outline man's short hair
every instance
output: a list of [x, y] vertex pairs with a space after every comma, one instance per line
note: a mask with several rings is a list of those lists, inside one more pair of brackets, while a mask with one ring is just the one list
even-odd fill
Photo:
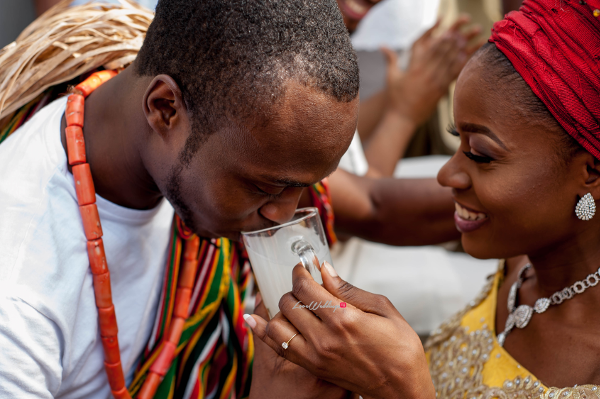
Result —
[[355, 54], [335, 0], [159, 0], [154, 18], [135, 64], [137, 75], [148, 76], [166, 74], [174, 78], [181, 88], [186, 105], [192, 114], [193, 130], [181, 159], [187, 163], [206, 135], [218, 129], [231, 118], [244, 119], [268, 116], [271, 108], [282, 96], [285, 90], [285, 80], [292, 80], [325, 93], [342, 102], [352, 101], [358, 95], [359, 83], [358, 67]]

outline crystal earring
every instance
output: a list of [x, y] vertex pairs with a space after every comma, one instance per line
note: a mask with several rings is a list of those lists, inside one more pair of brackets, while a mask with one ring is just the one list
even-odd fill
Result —
[[588, 193], [582, 197], [578, 202], [575, 211], [576, 214], [579, 219], [587, 221], [593, 218], [596, 211], [596, 207], [594, 199], [591, 194], [592, 193]]

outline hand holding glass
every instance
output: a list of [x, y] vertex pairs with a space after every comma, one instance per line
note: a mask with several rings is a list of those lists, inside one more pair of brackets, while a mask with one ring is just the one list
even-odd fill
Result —
[[292, 220], [287, 223], [258, 231], [242, 233], [243, 238], [250, 260], [263, 300], [271, 318], [279, 311], [278, 304], [281, 297], [292, 290], [292, 270], [299, 260], [318, 283], [322, 284], [320, 269], [321, 261], [325, 261], [332, 264], [329, 248], [317, 208], [304, 208], [297, 210]]

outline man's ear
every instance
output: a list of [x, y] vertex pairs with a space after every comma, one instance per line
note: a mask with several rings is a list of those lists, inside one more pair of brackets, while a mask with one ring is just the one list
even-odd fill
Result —
[[167, 139], [171, 136], [170, 132], [179, 125], [183, 124], [187, 125], [188, 113], [181, 91], [174, 79], [167, 75], [162, 74], [155, 77], [151, 82], [146, 90], [143, 99], [143, 108], [146, 119], [151, 128], [160, 135], [163, 139]]

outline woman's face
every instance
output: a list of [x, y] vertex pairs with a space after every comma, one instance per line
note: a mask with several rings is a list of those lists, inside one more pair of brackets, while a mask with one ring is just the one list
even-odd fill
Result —
[[504, 258], [524, 254], [544, 253], [567, 243], [582, 226], [574, 214], [575, 206], [585, 181], [585, 162], [567, 162], [562, 158], [560, 132], [536, 119], [522, 104], [521, 97], [532, 94], [523, 80], [498, 79], [493, 76], [494, 69], [485, 64], [485, 56], [478, 55], [468, 63], [458, 79], [454, 99], [454, 110], [456, 130], [461, 140], [460, 148], [439, 173], [438, 180], [442, 185], [451, 187], [457, 207], [455, 218], [457, 228], [463, 233], [462, 241], [465, 251], [478, 258]]

